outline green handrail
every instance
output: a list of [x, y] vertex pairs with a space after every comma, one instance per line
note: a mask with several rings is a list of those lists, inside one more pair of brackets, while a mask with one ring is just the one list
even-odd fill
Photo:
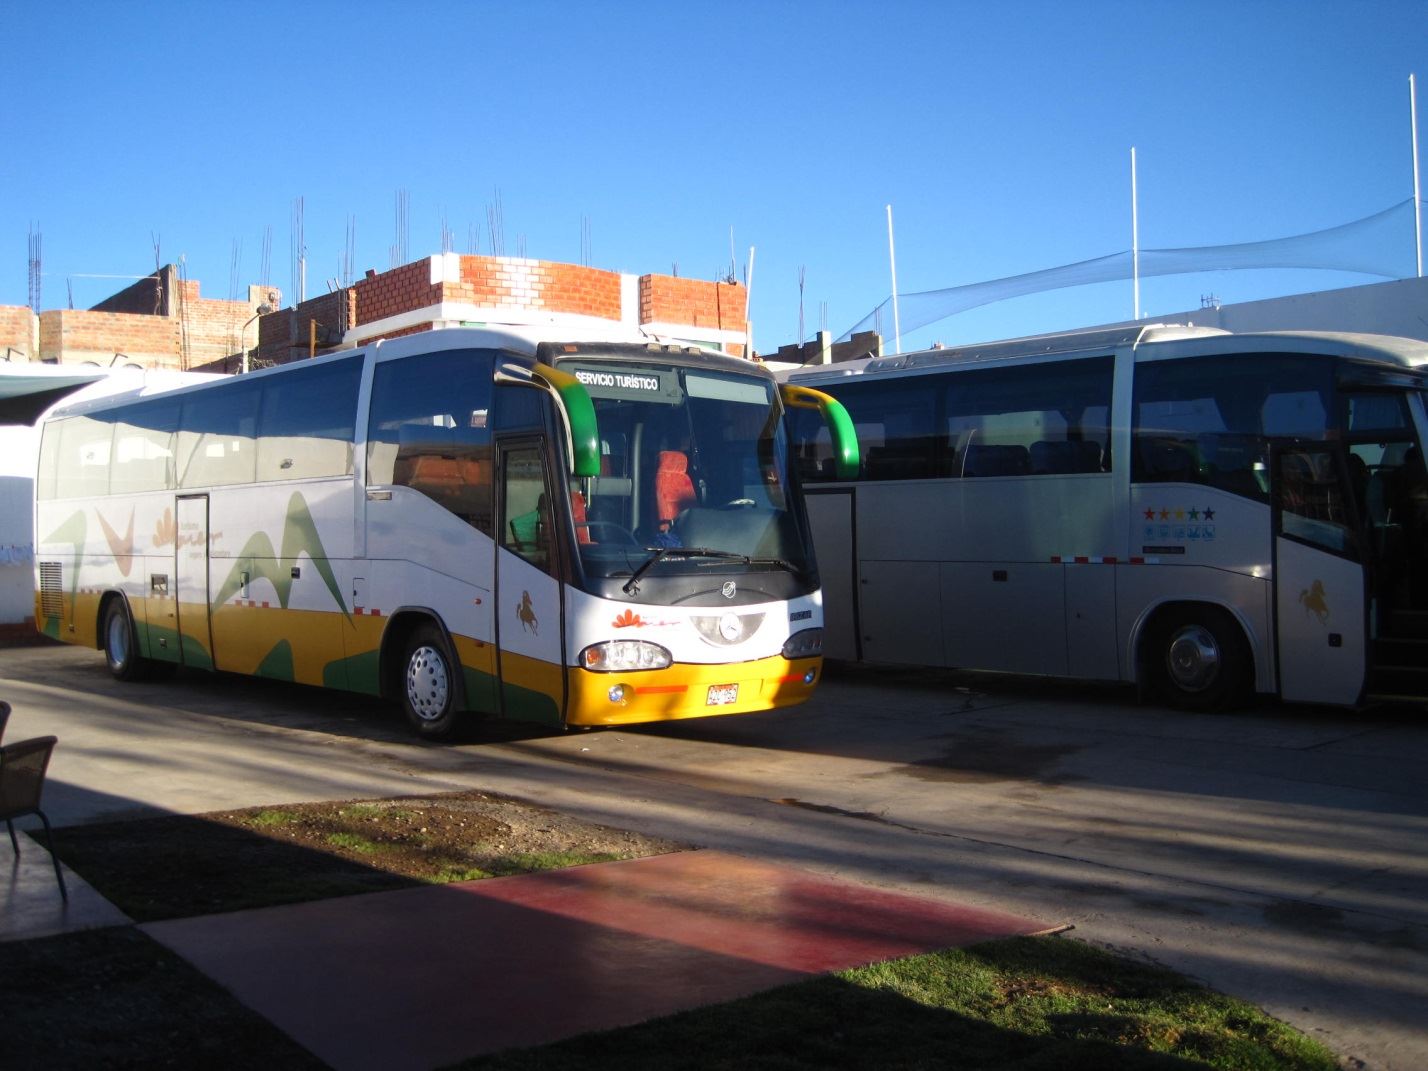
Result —
[[574, 477], [600, 476], [600, 447], [597, 417], [589, 393], [575, 376], [537, 361], [531, 372], [555, 391], [564, 411], [569, 435], [569, 457]]
[[858, 441], [853, 423], [846, 409], [838, 400], [823, 392], [807, 387], [789, 384], [781, 384], [781, 394], [786, 405], [795, 408], [815, 409], [819, 412], [830, 431], [833, 448], [835, 474], [839, 479], [850, 480], [858, 477], [861, 462]]

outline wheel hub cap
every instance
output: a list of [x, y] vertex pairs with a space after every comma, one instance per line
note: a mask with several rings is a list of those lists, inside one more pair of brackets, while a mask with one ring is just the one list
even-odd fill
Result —
[[1167, 650], [1166, 660], [1169, 674], [1178, 686], [1188, 691], [1202, 691], [1214, 681], [1219, 671], [1220, 661], [1220, 652], [1213, 636], [1209, 631], [1198, 625], [1184, 627], [1173, 635]]
[[448, 671], [444, 658], [440, 652], [429, 646], [423, 646], [414, 651], [409, 662], [406, 678], [407, 697], [413, 711], [423, 720], [429, 721], [438, 719], [446, 709], [449, 689]]
[[108, 630], [108, 650], [111, 662], [116, 665], [121, 665], [127, 661], [128, 655], [128, 631], [124, 620], [121, 615], [116, 614], [111, 617]]

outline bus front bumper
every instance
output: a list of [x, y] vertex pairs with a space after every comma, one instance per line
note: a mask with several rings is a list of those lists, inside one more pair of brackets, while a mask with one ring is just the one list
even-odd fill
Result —
[[822, 657], [792, 660], [775, 656], [743, 663], [715, 665], [677, 663], [664, 670], [622, 673], [594, 673], [577, 667], [568, 669], [569, 691], [567, 725], [617, 725], [753, 712], [798, 704], [810, 697], [822, 671]]

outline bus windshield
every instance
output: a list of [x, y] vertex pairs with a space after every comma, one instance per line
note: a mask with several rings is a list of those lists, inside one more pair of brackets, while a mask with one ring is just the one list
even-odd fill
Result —
[[775, 383], [763, 377], [689, 367], [592, 361], [561, 364], [587, 388], [596, 410], [600, 439], [600, 475], [573, 480], [572, 503], [576, 543], [587, 580], [656, 575], [759, 570], [810, 573], [808, 542], [789, 494], [787, 437]]

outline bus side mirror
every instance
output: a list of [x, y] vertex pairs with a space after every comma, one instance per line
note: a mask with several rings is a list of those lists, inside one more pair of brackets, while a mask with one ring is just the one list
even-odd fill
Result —
[[854, 425], [844, 406], [830, 395], [810, 388], [791, 384], [781, 384], [780, 391], [786, 407], [818, 410], [829, 430], [832, 443], [835, 474], [839, 480], [856, 480], [860, 470], [860, 454]]

